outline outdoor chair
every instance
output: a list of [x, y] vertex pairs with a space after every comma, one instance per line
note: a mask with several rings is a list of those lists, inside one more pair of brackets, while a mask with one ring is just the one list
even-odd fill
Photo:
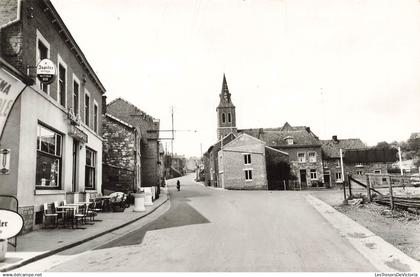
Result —
[[66, 225], [70, 225], [73, 229], [74, 228], [75, 214], [75, 209], [71, 208], [65, 208], [64, 211], [63, 224], [64, 228]]
[[56, 202], [53, 202], [53, 213], [56, 213], [58, 215], [58, 219], [62, 219], [62, 221], [64, 221], [64, 217], [65, 211], [61, 209], [58, 209], [59, 206], [58, 201], [54, 201]]
[[78, 226], [79, 221], [82, 224], [86, 222], [86, 216], [87, 218], [86, 211], [86, 205], [81, 205], [83, 206], [79, 206], [78, 210], [75, 214], [74, 217], [76, 225], [76, 229]]
[[[43, 206], [43, 217], [44, 227], [56, 228], [58, 224], [58, 215], [57, 213], [53, 213], [52, 211], [48, 209], [48, 203], [44, 203]], [[54, 226], [51, 226], [51, 222], [55, 223], [54, 224]]]
[[86, 216], [90, 218], [91, 221], [95, 221], [94, 219], [97, 214], [95, 210], [94, 211], [94, 206], [95, 202], [91, 202], [93, 203], [89, 203], [88, 207], [87, 205]]

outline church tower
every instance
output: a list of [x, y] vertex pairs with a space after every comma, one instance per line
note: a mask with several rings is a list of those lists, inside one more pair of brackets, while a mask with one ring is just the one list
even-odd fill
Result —
[[218, 140], [232, 132], [235, 134], [237, 133], [236, 122], [235, 106], [233, 104], [231, 100], [231, 95], [228, 88], [225, 75], [223, 75], [223, 81], [221, 94], [219, 95], [220, 99], [219, 105], [216, 109], [218, 117], [218, 121], [217, 136]]

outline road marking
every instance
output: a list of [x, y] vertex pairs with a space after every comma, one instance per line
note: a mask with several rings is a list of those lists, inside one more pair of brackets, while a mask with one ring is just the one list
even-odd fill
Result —
[[338, 230], [341, 236], [346, 238], [352, 245], [358, 251], [374, 266], [381, 272], [420, 272], [420, 263], [407, 255], [369, 230], [352, 220], [348, 217], [312, 195], [306, 195], [305, 198], [334, 228]]

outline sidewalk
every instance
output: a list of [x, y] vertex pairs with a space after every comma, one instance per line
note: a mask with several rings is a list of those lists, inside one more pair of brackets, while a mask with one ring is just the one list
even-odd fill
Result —
[[153, 202], [153, 206], [146, 206], [146, 212], [133, 212], [134, 206], [131, 206], [121, 213], [98, 213], [94, 220], [103, 220], [96, 222], [92, 225], [80, 226], [87, 229], [55, 228], [57, 229], [40, 229], [18, 237], [16, 252], [11, 245], [8, 245], [8, 251], [6, 254], [6, 260], [0, 263], [0, 272], [9, 271], [32, 262], [55, 254], [62, 251], [76, 246], [130, 224], [144, 217], [153, 212], [170, 199], [166, 188], [162, 188], [159, 198]]

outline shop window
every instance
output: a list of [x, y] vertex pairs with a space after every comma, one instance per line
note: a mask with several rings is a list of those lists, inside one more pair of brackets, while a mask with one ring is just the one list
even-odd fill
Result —
[[56, 132], [48, 128], [38, 124], [37, 145], [37, 151], [36, 174], [36, 188], [43, 189], [61, 189], [62, 156], [62, 136]]
[[87, 148], [86, 149], [86, 156], [85, 177], [85, 189], [87, 189], [91, 190], [95, 189], [96, 179], [96, 152], [91, 149]]

